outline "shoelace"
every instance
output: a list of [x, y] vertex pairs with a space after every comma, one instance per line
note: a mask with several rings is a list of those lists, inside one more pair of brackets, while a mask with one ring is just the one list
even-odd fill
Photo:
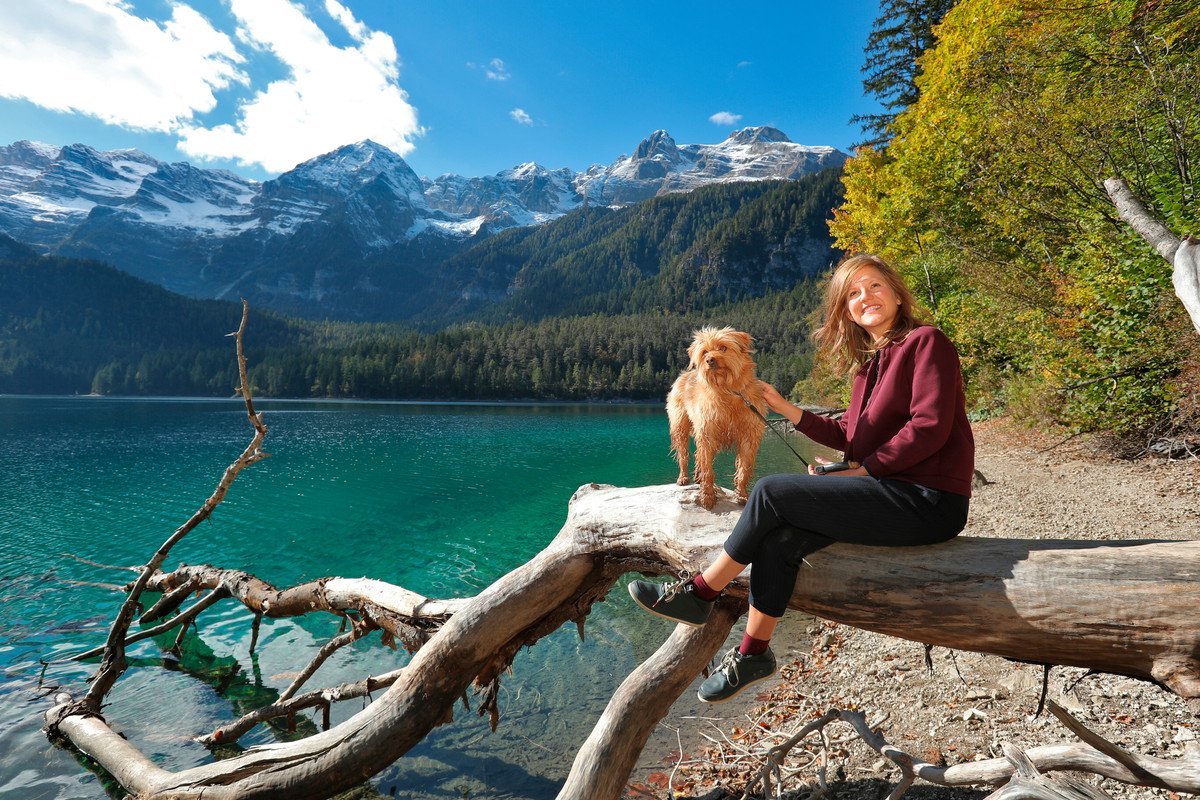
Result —
[[739, 653], [737, 648], [730, 648], [713, 674], [724, 672], [728, 683], [732, 686], [737, 686], [740, 682], [740, 676], [738, 673], [737, 666], [739, 659]]
[[691, 572], [684, 570], [679, 573], [680, 579], [668, 585], [667, 584], [663, 593], [653, 605], [655, 607], [660, 603], [665, 602], [669, 602], [677, 597], [691, 581], [694, 575]]

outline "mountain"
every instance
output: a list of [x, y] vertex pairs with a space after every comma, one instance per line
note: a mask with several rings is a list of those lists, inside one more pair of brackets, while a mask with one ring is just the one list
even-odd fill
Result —
[[841, 164], [847, 156], [829, 147], [804, 147], [773, 128], [746, 128], [715, 145], [678, 145], [664, 130], [655, 133], [607, 167], [596, 165], [581, 173], [526, 164], [480, 179], [448, 174], [432, 180], [419, 178], [400, 156], [370, 140], [345, 146], [306, 162], [272, 180], [258, 183], [221, 170], [206, 170], [185, 163], [165, 164], [135, 150], [98, 151], [81, 143], [60, 148], [26, 141], [0, 148], [0, 231], [45, 253], [108, 262], [133, 275], [196, 298], [246, 298], [259, 305], [298, 315], [352, 319], [408, 319], [424, 313], [431, 286], [445, 283], [440, 265], [501, 231], [543, 224], [581, 208], [623, 206], [708, 185], [795, 178]]
[[609, 315], [657, 311], [685, 312], [783, 291], [826, 270], [836, 258], [827, 224], [831, 210], [842, 202], [840, 172], [827, 170], [790, 181], [754, 181], [705, 186], [687, 193], [670, 193], [625, 208], [583, 207], [547, 224], [504, 231], [447, 259], [431, 287], [424, 311], [412, 320], [434, 327], [456, 321], [502, 322], [512, 320], [533, 321], [552, 316]]
[[808, 147], [791, 142], [783, 132], [769, 126], [737, 130], [721, 143], [713, 145], [696, 144], [678, 145], [666, 131], [659, 130], [640, 143], [632, 156], [622, 156], [606, 168], [595, 166], [576, 178], [576, 191], [594, 203], [606, 205], [626, 205], [667, 193], [687, 191], [709, 184], [772, 179], [793, 179], [831, 167], [840, 167], [848, 157], [832, 147]]

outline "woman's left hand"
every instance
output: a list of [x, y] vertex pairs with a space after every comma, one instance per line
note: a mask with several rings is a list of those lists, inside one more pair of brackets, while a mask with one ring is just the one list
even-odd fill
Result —
[[[809, 465], [808, 472], [810, 475], [833, 476], [868, 476], [871, 474], [861, 464], [854, 462], [849, 462], [852, 467], [848, 469], [825, 473], [817, 473], [815, 470], [816, 465]], [[827, 464], [832, 463], [825, 459], [819, 458], [817, 460], [819, 464]]]

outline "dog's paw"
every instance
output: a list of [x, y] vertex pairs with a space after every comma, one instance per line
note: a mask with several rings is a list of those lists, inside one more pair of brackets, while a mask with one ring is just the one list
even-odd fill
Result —
[[748, 495], [741, 494], [737, 494], [734, 501], [738, 505], [745, 505], [748, 501]]
[[711, 510], [715, 503], [715, 495], [702, 493], [697, 500], [698, 504], [707, 510]]
[[675, 483], [679, 486], [686, 486], [691, 484], [691, 481], [689, 477], [685, 475], [680, 475], [677, 479]]

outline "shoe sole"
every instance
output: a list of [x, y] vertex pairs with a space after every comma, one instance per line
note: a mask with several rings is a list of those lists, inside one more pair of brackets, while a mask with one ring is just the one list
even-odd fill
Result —
[[731, 700], [735, 698], [751, 686], [775, 676], [777, 669], [771, 673], [752, 680], [741, 685], [736, 692], [726, 697], [719, 699], [706, 699], [697, 692], [697, 697], [700, 701], [710, 705], [718, 705]]
[[677, 618], [666, 615], [643, 603], [634, 593], [632, 586], [626, 586], [631, 597], [638, 606], [651, 614], [667, 620], [694, 628], [702, 628], [707, 623], [696, 623], [684, 621]]

